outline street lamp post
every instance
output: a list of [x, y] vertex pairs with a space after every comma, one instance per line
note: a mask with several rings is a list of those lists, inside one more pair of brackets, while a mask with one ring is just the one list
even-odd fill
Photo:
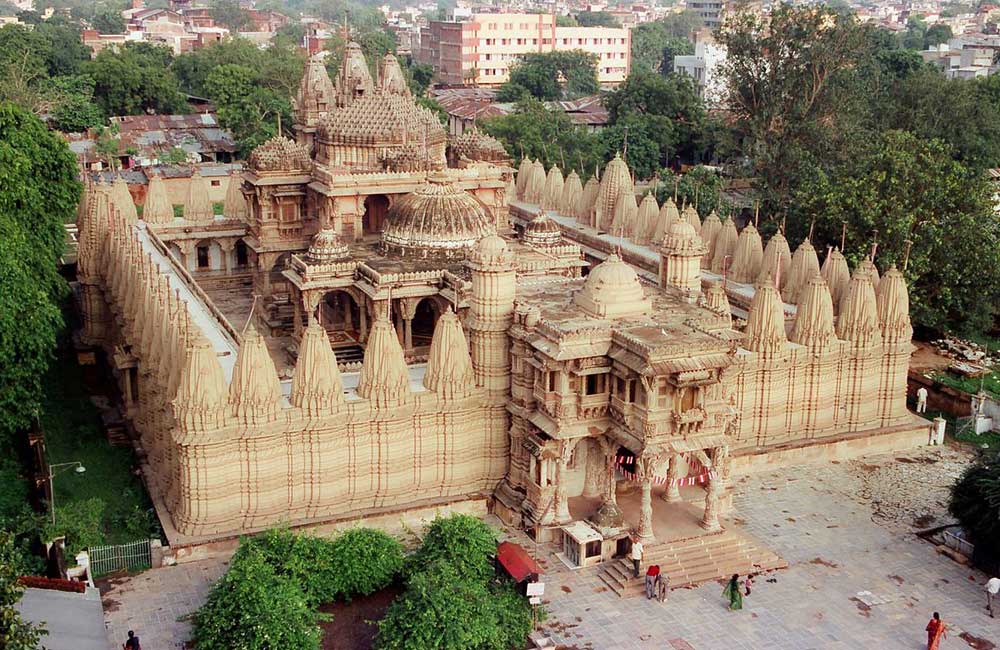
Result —
[[49, 502], [51, 517], [51, 522], [54, 526], [56, 522], [55, 499], [55, 492], [53, 480], [57, 472], [53, 471], [57, 468], [62, 468], [75, 467], [74, 471], [78, 474], [84, 473], [87, 469], [78, 461], [72, 461], [74, 462], [60, 463], [49, 465], [48, 470], [48, 479], [50, 494], [50, 498]]

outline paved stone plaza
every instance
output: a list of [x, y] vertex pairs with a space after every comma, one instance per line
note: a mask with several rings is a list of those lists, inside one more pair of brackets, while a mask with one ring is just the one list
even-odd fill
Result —
[[[758, 579], [743, 611], [727, 612], [720, 583], [673, 591], [665, 605], [641, 599], [620, 599], [609, 592], [594, 570], [570, 571], [555, 557], [551, 546], [536, 549], [544, 566], [549, 615], [544, 627], [565, 650], [693, 650], [761, 648], [899, 649], [916, 650], [924, 647], [924, 626], [933, 610], [940, 611], [950, 630], [943, 647], [988, 650], [1000, 643], [1000, 620], [987, 617], [983, 587], [985, 576], [938, 554], [933, 546], [915, 537], [911, 530], [947, 520], [943, 506], [948, 487], [965, 463], [964, 455], [948, 448], [901, 453], [818, 467], [785, 469], [736, 481], [736, 523], [786, 558], [791, 568]], [[212, 561], [155, 570], [120, 583], [104, 597], [110, 640], [119, 644], [130, 624], [142, 635], [145, 648], [181, 648], [190, 626], [177, 619], [201, 604], [211, 581], [225, 569], [221, 562]]]

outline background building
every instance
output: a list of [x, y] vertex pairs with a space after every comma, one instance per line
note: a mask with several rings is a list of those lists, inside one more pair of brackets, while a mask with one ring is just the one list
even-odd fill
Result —
[[550, 14], [474, 14], [468, 22], [431, 21], [421, 32], [421, 44], [417, 54], [417, 61], [432, 65], [439, 81], [444, 84], [475, 84], [481, 86], [499, 86], [508, 80], [510, 66], [526, 54], [580, 49], [598, 56], [598, 80], [603, 85], [617, 85], [624, 81], [630, 69], [630, 31], [623, 28], [589, 27], [561, 27], [556, 25], [555, 16]]

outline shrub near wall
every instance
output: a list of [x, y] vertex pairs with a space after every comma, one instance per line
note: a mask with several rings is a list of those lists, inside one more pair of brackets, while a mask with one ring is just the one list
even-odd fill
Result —
[[226, 573], [213, 588], [208, 601], [194, 616], [196, 646], [197, 650], [253, 650], [316, 649], [320, 648], [321, 632], [318, 623], [326, 617], [316, 611], [320, 604], [372, 593], [389, 585], [396, 579], [403, 564], [403, 549], [398, 541], [381, 531], [359, 528], [347, 532], [333, 539], [295, 533], [281, 529], [271, 530], [256, 537], [243, 539]]

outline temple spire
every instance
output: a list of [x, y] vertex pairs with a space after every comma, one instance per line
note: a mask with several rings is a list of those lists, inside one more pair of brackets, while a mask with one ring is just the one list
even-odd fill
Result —
[[558, 166], [553, 165], [550, 169], [546, 178], [541, 205], [545, 210], [558, 211], [560, 206], [563, 191], [564, 179], [561, 171]]
[[581, 197], [583, 190], [582, 182], [576, 171], [571, 171], [565, 180], [559, 204], [558, 211], [561, 215], [575, 217], [576, 213], [576, 207]]
[[771, 353], [779, 352], [787, 341], [784, 323], [784, 315], [781, 301], [772, 281], [757, 285], [750, 307], [744, 338], [744, 347], [752, 352]]
[[851, 280], [851, 274], [846, 260], [842, 253], [837, 249], [833, 247], [828, 253], [827, 257], [821, 270], [823, 277], [829, 287], [834, 303], [838, 308], [846, 293]]
[[825, 282], [820, 274], [814, 274], [800, 293], [801, 297], [798, 306], [795, 322], [791, 333], [790, 340], [815, 350], [824, 350], [835, 340], [833, 309], [833, 305], [830, 293]]
[[760, 235], [753, 223], [748, 223], [739, 236], [733, 258], [731, 269], [731, 275], [734, 282], [748, 284], [754, 282], [758, 277], [763, 256], [763, 247]]
[[229, 401], [241, 422], [248, 425], [269, 423], [276, 420], [280, 401], [282, 396], [279, 379], [265, 341], [251, 322], [243, 338], [237, 356], [229, 389]]
[[318, 416], [330, 414], [336, 410], [336, 406], [344, 401], [342, 382], [335, 355], [325, 330], [311, 314], [308, 325], [303, 334], [289, 398], [292, 405], [304, 409], [309, 416]]
[[231, 219], [246, 221], [249, 215], [249, 213], [246, 199], [241, 190], [242, 180], [241, 174], [237, 173], [230, 176], [223, 210], [223, 214], [226, 218]]
[[143, 220], [151, 224], [168, 224], [174, 220], [173, 206], [169, 199], [164, 181], [161, 176], [155, 175], [150, 178], [142, 216]]
[[396, 332], [384, 313], [375, 323], [370, 333], [367, 343], [356, 393], [361, 397], [370, 400], [375, 408], [384, 408], [398, 405], [410, 401], [409, 376], [402, 349]]
[[716, 273], [723, 273], [728, 268], [732, 268], [732, 258], [736, 250], [739, 237], [735, 223], [732, 218], [728, 218], [722, 226], [720, 230], [714, 239], [714, 246], [711, 266], [711, 270]]
[[119, 173], [115, 178], [112, 184], [111, 197], [112, 202], [126, 220], [131, 223], [138, 220], [137, 210], [125, 179]]
[[877, 308], [883, 339], [887, 342], [910, 341], [913, 332], [909, 313], [908, 291], [903, 274], [893, 264], [881, 280], [877, 290]]
[[836, 331], [839, 338], [853, 342], [859, 347], [869, 347], [879, 344], [881, 340], [881, 335], [874, 289], [866, 274], [858, 271], [850, 280], [847, 291], [841, 303]]
[[475, 386], [474, 372], [467, 342], [461, 324], [453, 311], [448, 310], [439, 318], [433, 334], [426, 373], [423, 382], [425, 387], [437, 393], [442, 400], [460, 399], [469, 395]]
[[205, 337], [199, 334], [186, 347], [186, 358], [173, 404], [180, 429], [188, 434], [215, 430], [225, 426], [226, 414], [226, 394], [227, 390], [223, 371], [213, 348]]
[[787, 281], [785, 285], [784, 299], [790, 303], [798, 304], [799, 295], [813, 275], [821, 273], [816, 251], [807, 237], [799, 246], [793, 254]]
[[209, 186], [196, 168], [190, 179], [187, 196], [183, 210], [183, 218], [188, 221], [202, 222], [214, 220], [214, 211], [212, 203], [209, 197]]
[[638, 207], [638, 214], [636, 220], [636, 226], [633, 239], [640, 244], [649, 244], [652, 240], [653, 246], [658, 246], [662, 240], [655, 240], [655, 234], [657, 227], [657, 220], [659, 217], [659, 207], [652, 192], [648, 192]]
[[775, 277], [779, 277], [779, 291], [787, 284], [791, 263], [791, 252], [787, 241], [779, 230], [769, 240], [764, 250], [758, 282], [763, 282]]

